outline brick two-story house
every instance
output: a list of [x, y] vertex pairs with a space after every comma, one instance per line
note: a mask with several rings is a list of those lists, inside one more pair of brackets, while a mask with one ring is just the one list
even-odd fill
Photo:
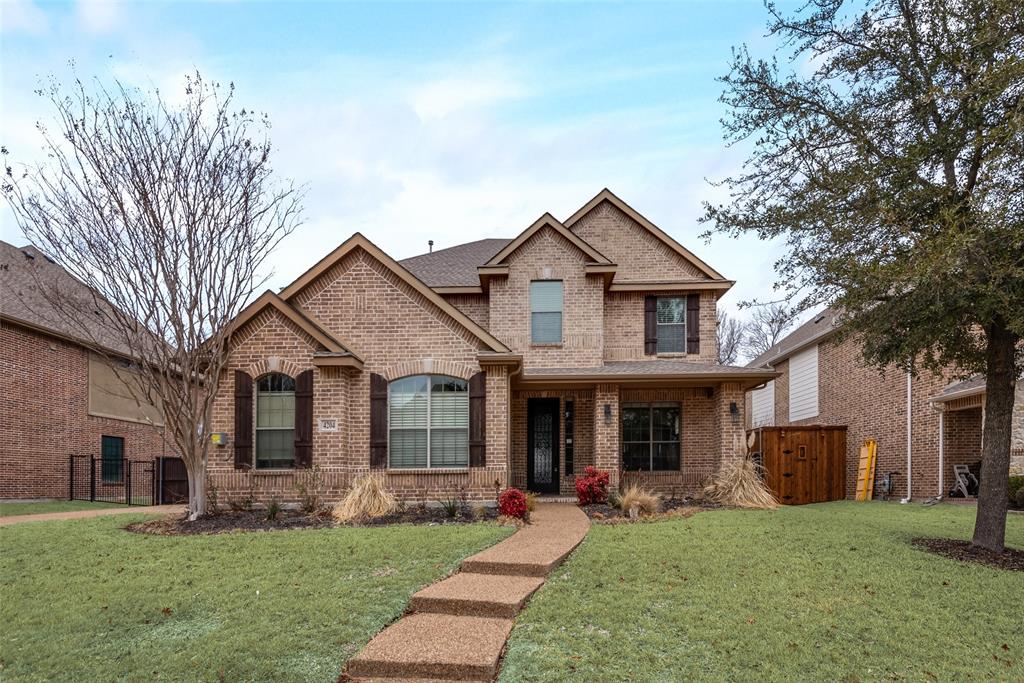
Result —
[[431, 501], [464, 490], [471, 500], [493, 500], [497, 489], [512, 485], [543, 493], [571, 493], [575, 476], [588, 464], [610, 471], [615, 486], [622, 468], [661, 490], [690, 490], [728, 458], [743, 452], [743, 391], [776, 376], [771, 370], [716, 365], [715, 303], [733, 284], [606, 189], [562, 223], [547, 213], [513, 239], [485, 239], [396, 262], [362, 235], [355, 234], [279, 293], [266, 292], [234, 321], [230, 362], [215, 409], [214, 429], [228, 438], [211, 456], [210, 479], [222, 500], [246, 493], [288, 501], [308, 468], [319, 464], [328, 498], [337, 499], [356, 477], [374, 469], [385, 472], [389, 486], [401, 499]]

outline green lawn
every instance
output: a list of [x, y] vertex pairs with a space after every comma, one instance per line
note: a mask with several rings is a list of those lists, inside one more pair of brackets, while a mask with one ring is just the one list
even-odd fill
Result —
[[[777, 511], [705, 511], [688, 520], [621, 526], [594, 526], [584, 544], [535, 596], [513, 630], [500, 681], [679, 681], [683, 680], [744, 681], [875, 681], [1024, 680], [1024, 573], [1011, 573], [934, 556], [907, 545], [912, 536], [970, 537], [975, 509], [948, 505], [931, 508], [893, 504], [843, 502], [781, 509]], [[1024, 515], [1009, 515], [1008, 543], [1024, 548]]]
[[126, 507], [122, 504], [84, 501], [50, 500], [35, 502], [6, 502], [0, 503], [0, 517], [34, 514], [63, 512]]
[[383, 627], [402, 613], [412, 592], [452, 571], [462, 558], [507, 536], [512, 529], [484, 524], [461, 526], [409, 526], [244, 533], [210, 536], [162, 537], [131, 534], [120, 527], [143, 516], [132, 515], [71, 521], [44, 522], [0, 528], [0, 679], [7, 681], [334, 681], [343, 663]]

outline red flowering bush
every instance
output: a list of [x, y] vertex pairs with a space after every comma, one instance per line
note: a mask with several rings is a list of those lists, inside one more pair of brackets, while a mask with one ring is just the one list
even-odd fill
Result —
[[584, 470], [584, 475], [575, 478], [575, 484], [579, 506], [606, 502], [608, 497], [608, 489], [610, 477], [609, 472], [596, 469], [592, 466], [587, 466]]
[[527, 512], [527, 504], [526, 497], [523, 492], [516, 488], [509, 488], [501, 492], [498, 500], [500, 515], [521, 519], [525, 519]]

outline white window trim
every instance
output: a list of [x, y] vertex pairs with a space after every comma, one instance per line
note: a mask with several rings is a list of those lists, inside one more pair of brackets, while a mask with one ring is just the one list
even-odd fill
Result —
[[[770, 426], [774, 426], [775, 422], [775, 399], [774, 392], [775, 384], [774, 380], [769, 380], [764, 388], [755, 390], [751, 392], [751, 425], [753, 428]], [[759, 419], [758, 403], [763, 403], [768, 404], [760, 407], [766, 408], [766, 419]]]
[[[424, 374], [426, 375], [412, 375], [428, 377], [427, 395], [426, 432], [426, 444], [427, 458], [425, 466], [411, 466], [407, 467], [395, 466], [391, 465], [391, 446], [392, 442], [391, 431], [417, 431], [421, 429], [416, 427], [391, 427], [390, 419], [391, 411], [391, 386], [397, 381], [406, 377], [399, 378], [388, 383], [387, 417], [388, 437], [388, 470], [393, 469], [397, 471], [410, 471], [426, 469], [445, 470], [456, 470], [469, 469], [469, 458], [467, 450], [467, 463], [463, 465], [444, 465], [434, 468], [431, 464], [431, 434], [432, 396], [433, 392], [430, 380], [435, 377], [451, 377], [447, 375]], [[467, 425], [465, 429], [468, 447], [469, 433], [468, 418], [469, 404], [467, 399]], [[452, 377], [467, 384], [466, 392], [468, 397], [468, 382], [458, 377]], [[441, 429], [462, 429], [446, 427]]]
[[[295, 467], [295, 449], [293, 441], [292, 454], [292, 467], [259, 467], [259, 445], [258, 432], [263, 431], [288, 431], [288, 428], [278, 427], [259, 427], [259, 397], [260, 391], [258, 387], [259, 381], [266, 375], [262, 375], [254, 380], [252, 385], [253, 389], [252, 396], [253, 407], [252, 418], [253, 429], [252, 442], [252, 471], [262, 473], [280, 471], [291, 472]], [[267, 373], [268, 374], [279, 374], [290, 378], [295, 383], [295, 378], [283, 372]], [[272, 394], [291, 393], [294, 401], [296, 391], [290, 392], [262, 392]], [[290, 429], [294, 435], [295, 428]], [[293, 402], [293, 418], [295, 408]]]
[[[530, 342], [532, 346], [556, 346], [564, 343], [565, 335], [565, 283], [563, 279], [546, 278], [530, 280], [529, 285], [529, 304], [530, 326]], [[558, 282], [561, 286], [561, 299], [559, 311], [533, 311], [533, 285], [540, 282]], [[536, 341], [534, 337], [533, 317], [534, 313], [545, 313], [549, 314], [557, 312], [560, 315], [560, 338], [556, 341]]]
[[[655, 306], [655, 327], [656, 343], [655, 348], [656, 354], [662, 355], [677, 354], [683, 354], [687, 353], [687, 333], [686, 329], [687, 307], [687, 297], [683, 296], [666, 296], [662, 297], [656, 297]], [[683, 311], [682, 322], [678, 323], [661, 323], [657, 321], [657, 302], [661, 300], [667, 300], [670, 299], [681, 299], [683, 302]], [[677, 350], [663, 351], [657, 348], [662, 338], [659, 330], [663, 327], [681, 327], [683, 332], [681, 338], [681, 348]]]

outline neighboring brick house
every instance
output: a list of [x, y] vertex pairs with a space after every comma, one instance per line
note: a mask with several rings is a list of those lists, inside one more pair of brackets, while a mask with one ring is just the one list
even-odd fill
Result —
[[114, 373], [106, 356], [92, 352], [81, 331], [61, 318], [38, 289], [38, 282], [59, 283], [78, 293], [85, 288], [33, 246], [18, 248], [0, 240], [0, 472], [0, 499], [62, 498], [68, 496], [69, 455], [91, 455], [103, 460], [103, 479], [112, 485], [123, 475], [118, 459], [149, 459], [167, 453], [160, 416], [152, 407], [140, 408], [118, 380], [128, 371], [126, 363]]
[[[867, 438], [877, 441], [876, 483], [886, 472], [896, 472], [895, 496], [907, 498], [907, 461], [911, 461], [910, 498], [945, 496], [953, 484], [953, 464], [973, 464], [980, 460], [982, 414], [978, 388], [983, 396], [985, 386], [978, 378], [967, 383], [958, 382], [953, 370], [939, 375], [924, 370], [915, 378], [893, 366], [882, 372], [864, 363], [859, 342], [855, 338], [837, 339], [839, 321], [834, 310], [826, 309], [806, 322], [766, 352], [749, 363], [748, 367], [778, 370], [779, 376], [762, 387], [747, 392], [748, 427], [819, 424], [847, 426], [846, 481], [847, 497], [854, 496], [860, 447]], [[1018, 384], [1015, 412], [1014, 438], [1018, 447], [1024, 435], [1024, 385]]]
[[266, 292], [234, 321], [231, 357], [215, 407], [212, 426], [227, 439], [210, 457], [210, 479], [220, 501], [242, 496], [290, 502], [318, 465], [328, 499], [337, 499], [355, 478], [373, 469], [385, 472], [389, 487], [403, 500], [428, 502], [463, 492], [471, 500], [494, 501], [496, 490], [512, 485], [544, 493], [572, 493], [575, 477], [589, 463], [610, 471], [616, 487], [621, 466], [664, 492], [689, 490], [743, 448], [743, 391], [776, 376], [772, 371], [716, 365], [715, 305], [731, 283], [606, 189], [563, 223], [546, 214], [515, 238], [481, 240], [396, 262], [359, 233], [353, 236], [279, 293]]

